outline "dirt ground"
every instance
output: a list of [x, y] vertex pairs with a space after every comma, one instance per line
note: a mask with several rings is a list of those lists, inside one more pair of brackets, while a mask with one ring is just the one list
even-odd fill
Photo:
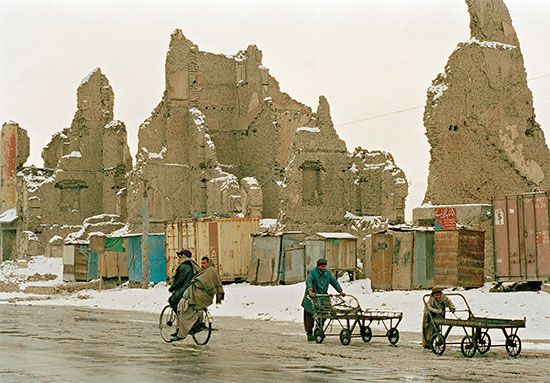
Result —
[[282, 382], [336, 382], [363, 381], [376, 382], [401, 381], [436, 382], [440, 381], [473, 382], [512, 382], [517, 381], [550, 382], [550, 351], [523, 350], [518, 358], [510, 358], [502, 347], [492, 350], [485, 355], [468, 359], [463, 357], [458, 348], [450, 348], [440, 358], [422, 349], [419, 340], [419, 334], [403, 333], [397, 347], [390, 346], [386, 338], [375, 338], [367, 345], [359, 338], [353, 338], [350, 346], [342, 346], [337, 337], [327, 338], [323, 344], [308, 343], [299, 324], [283, 322], [257, 321], [219, 317], [214, 318], [215, 330], [208, 346], [196, 346], [190, 339], [171, 344], [162, 342], [158, 330], [158, 315], [144, 313], [68, 307], [15, 305], [0, 305], [0, 382], [96, 382], [108, 380], [112, 382], [193, 381], [214, 382]]

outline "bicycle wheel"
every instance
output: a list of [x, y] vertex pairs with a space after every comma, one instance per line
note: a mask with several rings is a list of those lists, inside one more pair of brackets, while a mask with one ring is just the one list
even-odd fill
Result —
[[191, 334], [194, 341], [197, 345], [206, 345], [209, 341], [211, 336], [212, 328], [212, 318], [209, 313], [207, 309], [204, 309], [199, 317], [199, 318], [191, 330], [190, 334]]
[[172, 334], [176, 332], [177, 328], [177, 318], [176, 314], [169, 304], [162, 309], [159, 320], [159, 328], [162, 339], [166, 342], [170, 343]]

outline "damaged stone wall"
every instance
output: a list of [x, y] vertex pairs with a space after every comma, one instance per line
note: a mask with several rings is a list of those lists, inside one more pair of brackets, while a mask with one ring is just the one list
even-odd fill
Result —
[[429, 89], [424, 116], [424, 123], [431, 151], [428, 185], [424, 201], [434, 204], [489, 203], [492, 197], [531, 191], [537, 187], [546, 188], [550, 187], [550, 152], [546, 144], [544, 134], [535, 118], [532, 95], [528, 87], [522, 52], [508, 11], [502, 0], [466, 0], [470, 16], [471, 39], [458, 45], [450, 57], [443, 73], [438, 75]]
[[291, 148], [285, 174], [279, 220], [280, 225], [287, 230], [301, 230], [309, 233], [326, 230], [325, 227], [335, 227], [343, 224], [343, 219], [351, 204], [351, 172], [349, 172], [348, 155], [345, 143], [338, 136], [331, 119], [329, 106], [325, 97], [321, 96], [319, 100], [319, 106], [309, 126], [301, 127], [296, 130]]
[[42, 245], [54, 235], [65, 237], [68, 233], [79, 230], [85, 218], [104, 213], [117, 214], [117, 193], [126, 186], [126, 174], [133, 166], [128, 146], [126, 129], [123, 123], [113, 118], [114, 95], [107, 79], [98, 67], [84, 79], [77, 90], [77, 110], [72, 121], [71, 126], [54, 135], [42, 153], [45, 165], [44, 170], [31, 167], [23, 169], [18, 173], [18, 180], [22, 197], [23, 225], [27, 230], [38, 234]]
[[[288, 147], [295, 130], [310, 120], [311, 110], [280, 91], [278, 84], [269, 74], [269, 70], [261, 65], [262, 53], [253, 45], [233, 56], [218, 55], [199, 51], [198, 47], [186, 38], [179, 29], [172, 34], [166, 61], [166, 88], [163, 98], [148, 120], [143, 123], [139, 132], [139, 150], [150, 154], [138, 155], [137, 177], [157, 179], [162, 188], [152, 187], [153, 200], [162, 202], [149, 213], [154, 221], [187, 217], [197, 214], [227, 213], [232, 214], [257, 214], [260, 208], [262, 217], [276, 217], [278, 213], [280, 185], [288, 156]], [[137, 222], [143, 188], [133, 175], [129, 185], [128, 206], [133, 221]], [[255, 188], [248, 188], [245, 178], [255, 178]], [[257, 212], [247, 212], [243, 202], [246, 197], [248, 207]], [[176, 185], [170, 185], [174, 179], [184, 180]], [[203, 117], [197, 118], [190, 115], [191, 111]]]
[[380, 219], [374, 216], [382, 216], [386, 223], [399, 223], [404, 221], [404, 204], [408, 191], [408, 185], [403, 171], [396, 166], [391, 154], [379, 151], [370, 152], [358, 147], [352, 155], [348, 153], [345, 144], [339, 137], [334, 127], [330, 114], [330, 107], [325, 97], [320, 96], [317, 113], [313, 115], [309, 126], [297, 128], [291, 148], [284, 180], [279, 225], [286, 230], [301, 230], [311, 234], [317, 231], [347, 231], [361, 238], [377, 230], [383, 225]]
[[408, 193], [408, 184], [404, 172], [396, 165], [392, 155], [383, 151], [370, 151], [357, 147], [350, 158], [350, 171], [354, 174], [353, 191], [354, 198], [353, 213], [358, 216], [383, 216], [392, 224], [404, 222], [405, 199]]
[[29, 138], [26, 131], [20, 127], [17, 123], [12, 121], [3, 124], [1, 132], [0, 163], [0, 170], [1, 174], [0, 183], [0, 213], [8, 209], [15, 208], [18, 202], [17, 181], [17, 172], [22, 168], [30, 153], [30, 149]]

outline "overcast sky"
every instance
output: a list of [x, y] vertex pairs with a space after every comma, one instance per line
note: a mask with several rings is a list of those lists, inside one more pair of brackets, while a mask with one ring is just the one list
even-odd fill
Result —
[[[263, 51], [263, 63], [280, 83], [281, 90], [316, 110], [318, 95], [325, 95], [329, 101], [336, 129], [351, 151], [357, 146], [390, 151], [409, 179], [410, 189], [407, 211], [421, 203], [426, 188], [429, 151], [422, 120], [427, 89], [458, 43], [469, 39], [469, 18], [464, 0], [385, 0], [241, 1], [59, 0], [0, 0], [0, 122], [15, 121], [28, 131], [31, 141], [31, 155], [27, 163], [42, 166], [41, 151], [55, 132], [69, 126], [76, 109], [76, 88], [88, 73], [99, 66], [108, 78], [115, 94], [115, 117], [126, 124], [131, 151], [135, 155], [137, 144], [137, 129], [161, 99], [164, 88], [164, 63], [171, 32], [177, 27], [203, 51], [233, 54], [253, 43]], [[519, 38], [532, 91], [537, 119], [548, 137], [550, 133], [550, 0], [506, 0]]]

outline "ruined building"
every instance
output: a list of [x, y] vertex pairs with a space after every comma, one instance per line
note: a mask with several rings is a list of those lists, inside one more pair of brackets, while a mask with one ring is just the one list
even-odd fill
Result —
[[[261, 216], [265, 218], [279, 218], [283, 227], [307, 229], [309, 223], [316, 222], [318, 227], [333, 228], [342, 225], [346, 212], [368, 215], [380, 214], [398, 221], [403, 220], [404, 200], [407, 194], [406, 181], [400, 171], [401, 185], [389, 182], [378, 188], [371, 204], [363, 204], [357, 200], [366, 197], [360, 190], [375, 192], [364, 185], [367, 181], [375, 184], [379, 179], [369, 178], [368, 171], [360, 174], [352, 172], [353, 161], [363, 163], [359, 158], [350, 159], [344, 142], [338, 137], [331, 120], [328, 102], [321, 96], [317, 113], [280, 91], [278, 83], [262, 64], [262, 53], [253, 45], [233, 56], [219, 55], [201, 51], [177, 29], [172, 35], [166, 61], [165, 91], [162, 100], [139, 130], [139, 143], [136, 167], [129, 177], [128, 190], [128, 218], [135, 228], [139, 225], [141, 204], [145, 187], [150, 200], [149, 213], [152, 224], [174, 219], [219, 213]], [[387, 203], [385, 194], [391, 194], [398, 203]], [[383, 169], [391, 174], [393, 170]]]
[[502, 0], [466, 0], [470, 16], [471, 39], [458, 45], [450, 57], [444, 71], [436, 77], [428, 91], [428, 96], [424, 116], [424, 123], [431, 150], [428, 185], [424, 200], [433, 204], [489, 203], [492, 197], [530, 191], [536, 187], [548, 188], [550, 184], [550, 153], [541, 129], [535, 118], [532, 95], [527, 85], [526, 73], [520, 46], [507, 9]]
[[[42, 249], [46, 242], [55, 235], [64, 236], [79, 229], [86, 218], [104, 213], [109, 214], [120, 213], [120, 208], [123, 204], [117, 196], [118, 191], [126, 186], [126, 174], [133, 166], [127, 143], [127, 136], [124, 124], [113, 119], [114, 95], [106, 77], [97, 68], [82, 82], [77, 91], [77, 109], [70, 127], [54, 135], [42, 153], [44, 168], [22, 167], [29, 153], [28, 140], [25, 131], [13, 123], [3, 125], [2, 136], [11, 137], [2, 145], [2, 173], [2, 198], [3, 208], [16, 208], [19, 234], [13, 252], [18, 248], [24, 247], [27, 239], [38, 240]], [[120, 223], [113, 226], [120, 229]], [[14, 181], [18, 186], [13, 189]]]
[[347, 230], [353, 225], [361, 233], [370, 230], [367, 224], [356, 225], [363, 217], [375, 215], [392, 222], [402, 222], [407, 188], [406, 178], [388, 153], [372, 152], [359, 148], [351, 155], [333, 127], [328, 101], [322, 95], [316, 112], [280, 91], [278, 83], [262, 64], [262, 53], [253, 45], [233, 56], [219, 55], [201, 51], [177, 29], [172, 35], [166, 59], [165, 91], [159, 104], [139, 128], [136, 161], [133, 167], [129, 153], [125, 125], [113, 117], [114, 95], [106, 77], [97, 68], [78, 87], [77, 110], [70, 128], [58, 132], [43, 150], [44, 168], [21, 168], [28, 155], [28, 141], [23, 130], [11, 123], [4, 128], [5, 134], [16, 138], [17, 145], [3, 139], [1, 184], [3, 211], [16, 207], [17, 242], [24, 243], [29, 238], [43, 246], [50, 238], [85, 239], [90, 230], [109, 232], [128, 223], [132, 231], [140, 233], [143, 207], [146, 200], [150, 231], [164, 231], [164, 221], [210, 215], [279, 218], [279, 229], [301, 230], [305, 232]]

